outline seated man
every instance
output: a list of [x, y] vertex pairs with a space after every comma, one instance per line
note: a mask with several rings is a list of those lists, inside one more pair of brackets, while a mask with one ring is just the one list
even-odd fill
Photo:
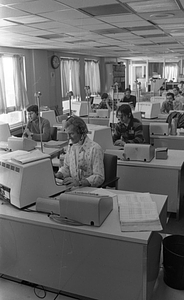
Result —
[[90, 140], [87, 135], [88, 131], [86, 123], [78, 116], [70, 116], [66, 121], [64, 127], [69, 139], [69, 145], [64, 160], [64, 164], [55, 175], [56, 177], [65, 180], [62, 182], [70, 187], [77, 186], [88, 186], [97, 187], [101, 185], [104, 181], [104, 170], [103, 155], [103, 151], [99, 144]]
[[[101, 97], [102, 100], [97, 107], [97, 109], [109, 109], [111, 112], [112, 108], [112, 104], [113, 104], [111, 97], [106, 93], [103, 93]], [[115, 111], [117, 107], [117, 103], [115, 100], [114, 102], [114, 109]]]
[[115, 146], [123, 146], [127, 143], [144, 143], [143, 131], [143, 127], [141, 122], [137, 119], [133, 117], [132, 111], [130, 105], [126, 104], [123, 104], [118, 108], [117, 113], [117, 117], [119, 122], [115, 125], [115, 130], [113, 136], [113, 141]]
[[[32, 105], [27, 108], [28, 116], [28, 120], [29, 120], [23, 133], [23, 136], [29, 138], [31, 138], [36, 141], [41, 141], [41, 137], [43, 142], [47, 142], [47, 141], [51, 140], [50, 129], [50, 122], [46, 119], [38, 116], [38, 106], [36, 105]], [[39, 125], [39, 121], [40, 119], [40, 123]], [[41, 130], [41, 134], [40, 132]]]
[[131, 94], [131, 90], [130, 88], [126, 88], [125, 90], [125, 94], [124, 98], [119, 101], [122, 102], [127, 102], [131, 104], [134, 109], [136, 105], [136, 96], [132, 95]]
[[166, 96], [166, 100], [162, 103], [161, 112], [161, 113], [165, 113], [167, 114], [171, 111], [169, 110], [173, 110], [174, 94], [170, 92], [168, 92]]
[[179, 93], [179, 89], [178, 86], [177, 86], [173, 88], [174, 100], [175, 98], [174, 103], [174, 109], [177, 110], [183, 110], [184, 102], [184, 97]]

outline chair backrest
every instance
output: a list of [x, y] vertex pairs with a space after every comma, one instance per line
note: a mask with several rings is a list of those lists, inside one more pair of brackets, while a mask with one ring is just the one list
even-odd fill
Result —
[[68, 115], [66, 114], [62, 114], [64, 115], [60, 115], [56, 116], [56, 119], [58, 123], [62, 123], [62, 121], [67, 119]]
[[50, 127], [51, 140], [55, 140], [56, 142], [57, 138], [57, 127]]
[[117, 156], [112, 154], [104, 153], [104, 163], [105, 179], [104, 184], [103, 182], [102, 187], [106, 187], [108, 185], [110, 187], [117, 187], [117, 180], [118, 182], [117, 173]]
[[150, 126], [147, 124], [143, 124], [143, 129], [144, 143], [146, 144], [150, 144]]

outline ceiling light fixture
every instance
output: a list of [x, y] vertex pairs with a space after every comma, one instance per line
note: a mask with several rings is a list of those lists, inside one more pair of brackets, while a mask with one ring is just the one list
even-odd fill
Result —
[[151, 14], [150, 17], [153, 18], [167, 18], [175, 16], [173, 13], [154, 13], [156, 14]]

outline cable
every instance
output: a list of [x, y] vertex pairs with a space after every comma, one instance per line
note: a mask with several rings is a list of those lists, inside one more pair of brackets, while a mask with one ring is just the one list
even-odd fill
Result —
[[[46, 297], [47, 293], [44, 288], [43, 286], [39, 286], [41, 287], [37, 286], [35, 287], [34, 288], [34, 292], [37, 297], [41, 299], [44, 299]], [[43, 292], [43, 296], [40, 296], [36, 291], [36, 289], [38, 289], [40, 293], [41, 290]]]
[[84, 224], [78, 221], [71, 219], [67, 219], [69, 218], [59, 216], [52, 214], [48, 217], [50, 217], [50, 219], [58, 223], [67, 225], [78, 226], [83, 226]]

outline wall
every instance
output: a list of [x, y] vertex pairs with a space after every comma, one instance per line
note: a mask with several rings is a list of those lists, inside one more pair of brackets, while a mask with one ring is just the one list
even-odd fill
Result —
[[[85, 91], [84, 89], [85, 85], [85, 81], [84, 62], [85, 58], [97, 59], [97, 57], [92, 57], [88, 56], [71, 54], [60, 52], [56, 52], [44, 50], [29, 50], [25, 49], [4, 47], [0, 47], [0, 52], [3, 53], [17, 54], [25, 56], [26, 68], [26, 76], [29, 104], [33, 104], [37, 102], [36, 101], [35, 92], [41, 92], [40, 103], [41, 106], [48, 106], [52, 108], [57, 105], [61, 111], [62, 106], [61, 89], [61, 83], [60, 70], [59, 68], [55, 70], [51, 67], [51, 55], [55, 54], [61, 57], [65, 57], [80, 58], [80, 80], [81, 98], [85, 100]], [[100, 62], [101, 93], [106, 92], [106, 83], [108, 80], [108, 75], [106, 71], [105, 60], [104, 58], [98, 58]]]

